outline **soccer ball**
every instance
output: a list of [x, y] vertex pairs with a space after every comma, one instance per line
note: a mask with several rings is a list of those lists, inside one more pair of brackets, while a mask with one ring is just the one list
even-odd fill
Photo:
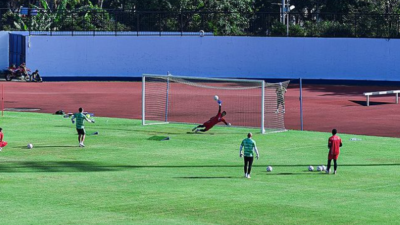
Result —
[[314, 167], [310, 165], [308, 168], [309, 171], [313, 171], [314, 169]]
[[317, 169], [317, 171], [322, 171], [322, 167], [320, 166], [318, 166]]
[[272, 172], [273, 168], [271, 166], [267, 166], [266, 170], [268, 171], [266, 172]]
[[321, 165], [321, 170], [324, 171], [326, 170], [326, 167], [323, 165]]
[[214, 97], [215, 102], [216, 101], [220, 100], [219, 99], [219, 98], [216, 94]]
[[28, 144], [27, 147], [28, 149], [32, 149], [33, 147], [33, 145], [32, 144]]

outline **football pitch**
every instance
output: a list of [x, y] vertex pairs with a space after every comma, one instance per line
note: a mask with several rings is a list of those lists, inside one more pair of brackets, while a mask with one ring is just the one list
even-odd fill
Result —
[[[86, 148], [79, 148], [75, 127], [70, 120], [58, 115], [35, 113], [6, 112], [0, 119], [8, 146], [0, 153], [0, 215], [2, 224], [393, 224], [398, 223], [400, 207], [400, 164], [399, 153], [400, 139], [343, 134], [337, 133], [343, 140], [337, 175], [306, 171], [309, 165], [326, 165], [327, 153], [327, 141], [331, 133], [291, 131], [260, 136], [258, 129], [226, 127], [215, 127], [206, 134], [191, 134], [192, 125], [182, 124], [143, 126], [139, 120], [108, 118], [96, 118], [96, 124], [86, 123]], [[260, 154], [260, 159], [254, 161], [251, 180], [243, 177], [243, 159], [239, 158], [239, 145], [249, 131], [253, 132]], [[265, 172], [268, 165], [273, 167], [273, 172]], [[28, 143], [33, 143], [33, 149], [25, 148]], [[351, 137], [362, 140], [350, 141]], [[166, 136], [171, 139], [162, 141]]]

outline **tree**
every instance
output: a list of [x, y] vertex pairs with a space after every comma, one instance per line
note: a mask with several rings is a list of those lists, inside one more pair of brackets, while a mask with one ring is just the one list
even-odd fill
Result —
[[185, 27], [189, 27], [189, 30], [199, 31], [200, 30], [210, 31], [217, 35], [242, 35], [246, 34], [246, 30], [250, 27], [249, 23], [254, 14], [254, 6], [252, 0], [239, 0], [235, 1], [225, 0], [182, 0], [180, 7], [181, 11], [188, 10], [196, 12], [196, 13], [187, 14], [185, 20]]
[[[26, 29], [28, 23], [33, 29], [55, 29], [59, 30], [72, 29], [98, 29], [105, 30], [114, 29], [150, 31], [190, 31], [197, 32], [201, 30], [212, 32], [216, 35], [284, 35], [284, 28], [281, 23], [280, 6], [281, 0], [144, 0], [8, 0], [4, 0], [0, 2], [0, 7], [7, 7], [11, 12], [3, 15], [2, 22], [4, 29]], [[387, 37], [399, 36], [399, 19], [395, 14], [400, 12], [400, 0], [286, 0], [296, 7], [290, 13], [290, 31], [297, 36], [331, 36]], [[30, 7], [36, 7], [39, 11], [38, 16], [29, 20], [15, 13], [22, 6], [26, 6], [30, 3]], [[46, 11], [50, 11], [52, 15], [45, 15]]]

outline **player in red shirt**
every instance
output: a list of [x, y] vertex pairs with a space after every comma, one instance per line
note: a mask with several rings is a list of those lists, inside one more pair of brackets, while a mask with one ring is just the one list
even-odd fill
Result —
[[329, 150], [328, 157], [328, 163], [326, 173], [330, 174], [329, 173], [331, 165], [331, 160], [335, 161], [334, 162], [334, 174], [336, 174], [337, 166], [337, 160], [340, 153], [340, 147], [342, 147], [342, 142], [340, 137], [335, 134], [337, 134], [337, 130], [335, 129], [332, 130], [332, 135], [328, 140], [328, 146]]
[[1, 149], [7, 145], [7, 142], [3, 141], [4, 133], [3, 135], [2, 128], [0, 128], [0, 151], [3, 150]]
[[[200, 131], [201, 132], [206, 132], [218, 123], [221, 122], [225, 123], [227, 126], [231, 126], [231, 124], [226, 122], [224, 118], [223, 118], [226, 114], [226, 112], [224, 110], [221, 114], [221, 109], [222, 101], [218, 100], [219, 108], [217, 115], [211, 118], [206, 122], [201, 125], [199, 125], [192, 129], [192, 131], [196, 132], [196, 133]], [[203, 129], [198, 129], [200, 128], [205, 128]]]

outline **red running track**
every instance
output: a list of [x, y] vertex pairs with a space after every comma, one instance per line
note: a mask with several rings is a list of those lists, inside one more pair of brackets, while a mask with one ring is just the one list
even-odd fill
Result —
[[[400, 105], [395, 103], [395, 95], [390, 95], [371, 97], [371, 106], [367, 107], [365, 102], [366, 100], [362, 93], [370, 91], [396, 90], [400, 87], [374, 86], [303, 85], [303, 108], [304, 130], [330, 132], [332, 128], [337, 128], [339, 133], [357, 134], [392, 137], [400, 137], [400, 131], [396, 125], [400, 120]], [[38, 108], [40, 113], [52, 113], [61, 109], [67, 112], [75, 112], [80, 107], [84, 107], [86, 111], [94, 112], [96, 116], [141, 119], [141, 82], [52, 82], [36, 83], [14, 82], [0, 82], [4, 89], [4, 108]], [[287, 129], [300, 130], [300, 116], [299, 89], [297, 85], [290, 85], [286, 94], [286, 106], [285, 123]], [[206, 115], [207, 118], [214, 115]]]

